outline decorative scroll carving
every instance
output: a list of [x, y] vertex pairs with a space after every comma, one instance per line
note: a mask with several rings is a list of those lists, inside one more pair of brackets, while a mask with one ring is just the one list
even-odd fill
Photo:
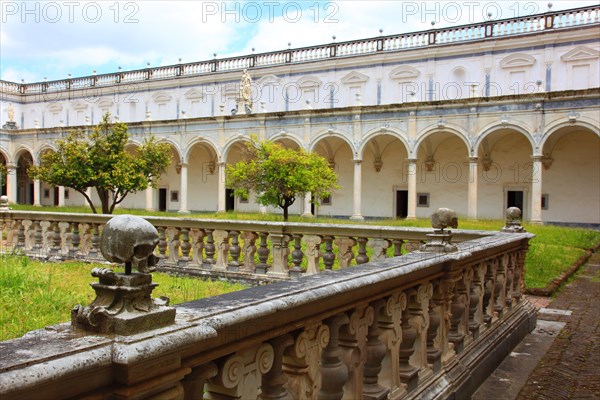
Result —
[[354, 253], [353, 253], [352, 249], [356, 242], [353, 238], [337, 238], [334, 242], [338, 248], [338, 256], [341, 270], [350, 266], [351, 262], [354, 257]]
[[206, 398], [215, 400], [236, 399], [254, 399], [258, 398], [260, 384], [262, 375], [268, 372], [272, 367], [274, 360], [274, 352], [273, 348], [270, 344], [264, 343], [259, 346], [239, 351], [232, 355], [224, 358], [217, 361], [218, 371], [217, 375], [209, 379], [206, 388]]
[[381, 299], [372, 303], [371, 306], [373, 308], [375, 321], [369, 327], [366, 346], [367, 350], [367, 358], [364, 366], [363, 387], [363, 398], [367, 400], [379, 400], [386, 399], [390, 390], [383, 387], [378, 381], [378, 376], [382, 369], [382, 361], [386, 354], [386, 346], [379, 338], [382, 332], [379, 324], [377, 320], [382, 310], [388, 305], [385, 300]]
[[287, 347], [288, 347], [294, 343], [292, 336], [286, 333], [285, 335], [279, 336], [269, 341], [269, 343], [272, 347], [274, 352], [273, 364], [269, 371], [262, 376], [261, 393], [258, 398], [263, 400], [291, 399], [289, 392], [285, 386], [288, 380], [282, 370], [283, 354]]
[[405, 388], [401, 385], [399, 372], [400, 358], [400, 345], [402, 338], [402, 331], [401, 327], [402, 321], [402, 313], [406, 308], [407, 300], [405, 292], [398, 292], [387, 298], [386, 307], [383, 309], [379, 318], [379, 326], [382, 331], [381, 338], [387, 349], [387, 355], [383, 362], [384, 366], [382, 376], [380, 374], [380, 381], [387, 387], [391, 387], [390, 398], [399, 398], [406, 392]]
[[318, 262], [319, 264], [321, 236], [307, 235], [303, 237], [306, 244], [306, 251], [307, 265], [306, 274], [308, 275], [317, 274], [319, 271]]
[[215, 243], [217, 258], [214, 268], [216, 270], [224, 271], [227, 270], [228, 257], [229, 253], [229, 232], [222, 230], [215, 230], [213, 234], [215, 241]]
[[383, 239], [376, 238], [368, 241], [368, 245], [373, 249], [372, 258], [371, 256], [372, 261], [378, 261], [387, 258], [386, 250], [390, 245], [390, 241]]
[[241, 270], [245, 272], [254, 273], [256, 266], [254, 258], [257, 250], [256, 245], [256, 239], [259, 237], [254, 232], [246, 231], [241, 234], [243, 241], [242, 251], [244, 258], [243, 268], [242, 266]]
[[363, 383], [364, 369], [367, 359], [367, 337], [369, 326], [373, 324], [374, 320], [374, 311], [372, 307], [365, 304], [356, 309], [350, 314], [349, 323], [340, 329], [340, 346], [342, 349], [342, 355], [345, 362], [348, 367], [349, 376], [345, 386], [347, 391], [354, 394], [363, 393]]
[[321, 377], [320, 362], [322, 351], [329, 343], [330, 335], [329, 327], [325, 324], [315, 323], [304, 328], [295, 338], [294, 345], [286, 349], [283, 356], [283, 372], [287, 375], [289, 392], [291, 397], [296, 400], [316, 400], [319, 390], [321, 382]]

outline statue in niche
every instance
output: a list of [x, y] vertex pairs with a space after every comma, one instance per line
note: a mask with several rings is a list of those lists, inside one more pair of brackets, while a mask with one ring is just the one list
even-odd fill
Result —
[[15, 122], [14, 117], [14, 109], [12, 105], [12, 103], [9, 103], [7, 110], [8, 118], [8, 122]]
[[252, 111], [252, 98], [251, 100], [252, 92], [252, 80], [248, 71], [244, 69], [240, 83], [240, 101], [243, 107], [246, 114], [250, 114]]

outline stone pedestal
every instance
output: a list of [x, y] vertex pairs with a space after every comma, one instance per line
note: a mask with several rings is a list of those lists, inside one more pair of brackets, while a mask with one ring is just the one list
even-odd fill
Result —
[[3, 129], [12, 130], [16, 130], [17, 128], [16, 122], [12, 121], [7, 121], [2, 127]]
[[129, 335], [162, 327], [173, 323], [175, 319], [175, 308], [167, 307], [168, 299], [151, 299], [151, 293], [157, 284], [152, 282], [152, 276], [147, 273], [134, 273], [130, 274], [116, 273], [110, 269], [104, 268], [95, 268], [92, 272], [92, 276], [99, 278], [99, 282], [95, 282], [90, 284], [96, 293], [96, 298], [89, 306], [85, 307], [78, 305], [74, 307], [71, 313], [71, 319], [72, 325], [85, 330], [108, 334]]
[[442, 253], [455, 252], [458, 250], [456, 245], [452, 244], [451, 241], [452, 235], [451, 231], [435, 230], [433, 234], [429, 234], [425, 235], [430, 239], [427, 243], [422, 246], [420, 250], [426, 252], [435, 252]]

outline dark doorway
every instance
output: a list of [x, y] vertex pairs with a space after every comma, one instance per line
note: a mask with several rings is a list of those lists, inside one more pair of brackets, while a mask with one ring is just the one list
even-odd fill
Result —
[[399, 190], [397, 191], [396, 192], [396, 217], [399, 218], [405, 218], [407, 217], [408, 207], [408, 191], [406, 190]]
[[524, 213], [523, 204], [523, 191], [507, 191], [507, 208], [510, 207], [517, 207], [522, 211], [522, 215]]
[[159, 188], [159, 202], [158, 207], [159, 211], [167, 211], [167, 189], [165, 188]]
[[59, 206], [59, 187], [55, 186], [53, 192], [54, 192], [53, 201], [53, 205], [55, 206]]
[[234, 190], [232, 189], [226, 189], [225, 200], [225, 205], [226, 211], [234, 211], [235, 207], [235, 203]]

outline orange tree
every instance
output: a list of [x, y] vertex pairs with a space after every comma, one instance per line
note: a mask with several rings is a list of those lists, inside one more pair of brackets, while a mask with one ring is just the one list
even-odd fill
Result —
[[298, 196], [302, 196], [310, 192], [313, 196], [313, 202], [318, 205], [320, 199], [330, 196], [332, 190], [339, 188], [337, 184], [337, 176], [325, 159], [314, 152], [308, 152], [303, 149], [294, 150], [269, 141], [257, 142], [254, 137], [247, 145], [243, 156], [243, 160], [226, 168], [226, 185], [233, 190], [236, 195], [247, 197], [251, 189], [256, 195], [256, 200], [260, 205], [280, 207], [283, 211], [284, 220], [288, 221], [288, 210]]
[[86, 190], [90, 187], [95, 188], [101, 203], [101, 209], [103, 214], [112, 214], [116, 205], [123, 201], [128, 194], [144, 190], [150, 187], [156, 187], [161, 174], [165, 171], [170, 162], [170, 150], [167, 144], [157, 143], [154, 137], [149, 138], [133, 153], [125, 151], [125, 147], [129, 137], [126, 123], [109, 123], [110, 114], [106, 113], [101, 122], [88, 133], [80, 130], [71, 132], [63, 139], [56, 141], [57, 151], [49, 151], [42, 154], [40, 165], [29, 168], [29, 174], [32, 179], [38, 179], [52, 185], [69, 187], [83, 195], [95, 214], [97, 210]]

